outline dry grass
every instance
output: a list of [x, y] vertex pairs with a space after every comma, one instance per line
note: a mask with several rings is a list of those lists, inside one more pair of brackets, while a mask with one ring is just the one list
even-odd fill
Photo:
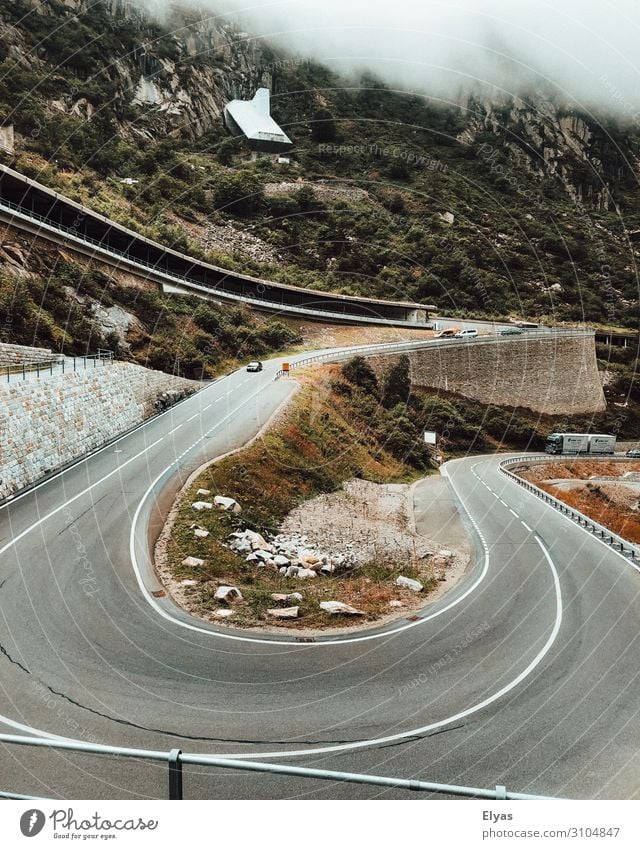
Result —
[[[623, 462], [583, 460], [577, 459], [529, 467], [519, 470], [518, 474], [538, 486], [546, 492], [631, 542], [640, 544], [640, 516], [637, 509], [638, 494], [616, 482], [606, 483], [593, 483], [588, 480], [593, 477], [614, 477], [622, 479], [623, 475], [630, 472], [640, 473], [640, 461]], [[567, 489], [552, 485], [549, 480], [568, 479], [586, 482], [584, 487]]]
[[[180, 587], [176, 597], [190, 612], [209, 619], [220, 605], [214, 598], [216, 588], [224, 583], [239, 587], [245, 601], [234, 605], [234, 615], [228, 625], [251, 627], [268, 624], [291, 629], [351, 626], [362, 621], [373, 621], [393, 612], [388, 603], [395, 598], [403, 602], [405, 612], [416, 607], [424, 595], [394, 586], [398, 574], [418, 578], [428, 591], [437, 584], [426, 560], [400, 566], [371, 563], [361, 564], [344, 573], [307, 579], [286, 578], [273, 571], [250, 564], [223, 545], [232, 530], [248, 527], [263, 532], [276, 532], [284, 517], [302, 501], [339, 489], [345, 480], [361, 476], [377, 482], [406, 482], [416, 476], [414, 471], [366, 440], [357, 422], [349, 420], [341, 399], [316, 384], [320, 377], [306, 380], [284, 420], [247, 449], [207, 468], [183, 496], [167, 547], [167, 567], [174, 581], [196, 580], [195, 586]], [[195, 512], [191, 506], [199, 487], [235, 498], [243, 507], [241, 515], [211, 511]], [[303, 593], [299, 620], [273, 621], [266, 617], [267, 608], [290, 606], [273, 602], [271, 593]], [[319, 609], [319, 601], [340, 600], [365, 612], [361, 618], [333, 616]], [[189, 555], [205, 560], [203, 567], [187, 568], [180, 564]], [[196, 539], [190, 526], [193, 522], [209, 530], [210, 537]]]

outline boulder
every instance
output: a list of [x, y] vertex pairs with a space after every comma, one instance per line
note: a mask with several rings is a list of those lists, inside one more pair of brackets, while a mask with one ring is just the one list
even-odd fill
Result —
[[197, 585], [198, 581], [190, 579], [187, 579], [180, 581], [179, 585], [183, 587], [193, 586]]
[[209, 536], [209, 531], [206, 530], [202, 528], [196, 528], [194, 531], [194, 535], [199, 538], [205, 538]]
[[335, 567], [332, 563], [326, 563], [321, 566], [320, 571], [322, 573], [327, 575], [331, 574], [335, 572]]
[[453, 556], [453, 552], [451, 550], [443, 549], [437, 552], [438, 557], [447, 559], [452, 557]]
[[258, 549], [253, 551], [256, 557], [263, 561], [268, 561], [272, 559], [272, 553], [265, 549]]
[[323, 610], [333, 615], [364, 615], [363, 611], [357, 609], [345, 603], [337, 601], [328, 601], [324, 602], [321, 602], [319, 606]]
[[272, 593], [271, 596], [272, 600], [279, 602], [296, 601], [302, 601], [303, 597], [301, 593], [295, 592], [290, 594], [278, 593]]
[[403, 602], [399, 600], [390, 600], [388, 603], [389, 606], [395, 608], [400, 608], [404, 606]]
[[267, 542], [262, 535], [254, 531], [247, 529], [243, 535], [252, 545], [261, 548], [267, 548]]
[[[286, 577], [294, 577], [298, 576], [300, 570], [298, 566], [292, 565], [288, 567], [281, 567], [284, 569], [284, 573]], [[315, 577], [315, 572], [314, 575]]]
[[305, 579], [308, 578], [316, 578], [316, 573], [313, 569], [309, 569], [294, 567], [288, 567], [291, 568], [296, 568], [298, 569], [297, 573], [297, 577]]
[[231, 545], [232, 550], [239, 554], [247, 554], [251, 552], [252, 548], [249, 542], [243, 539], [244, 540], [239, 540]]
[[210, 494], [210, 490], [208, 489], [204, 489], [200, 488], [202, 489], [198, 489], [196, 494], [199, 495], [208, 495]]
[[214, 496], [214, 504], [221, 510], [237, 513], [241, 512], [241, 507], [235, 499], [219, 495]]
[[276, 554], [273, 558], [273, 560], [276, 566], [280, 567], [284, 566], [288, 566], [290, 562], [288, 558], [280, 554]]
[[219, 586], [215, 593], [214, 599], [224, 601], [229, 604], [235, 601], [243, 601], [243, 596], [237, 587], [227, 586]]
[[421, 592], [424, 588], [422, 584], [418, 581], [404, 576], [399, 576], [396, 580], [396, 585], [400, 587], [404, 587], [409, 589], [415, 592]]
[[259, 557], [254, 553], [256, 552], [252, 552], [248, 554], [246, 558], [246, 562], [261, 562]]
[[182, 565], [188, 567], [194, 568], [195, 567], [200, 567], [204, 565], [204, 560], [196, 557], [188, 556], [182, 561]]
[[222, 608], [216, 610], [213, 615], [217, 618], [228, 618], [234, 615], [234, 611], [230, 609], [226, 608]]
[[192, 508], [199, 511], [204, 510], [209, 510], [213, 509], [213, 504], [209, 502], [201, 501], [197, 501], [192, 503]]
[[267, 615], [270, 617], [283, 620], [299, 618], [299, 609], [298, 605], [293, 607], [271, 609], [267, 609]]

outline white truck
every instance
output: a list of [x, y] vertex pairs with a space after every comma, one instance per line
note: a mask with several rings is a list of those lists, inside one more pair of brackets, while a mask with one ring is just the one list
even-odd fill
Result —
[[551, 433], [547, 438], [545, 452], [549, 454], [584, 455], [614, 455], [616, 442], [616, 435], [600, 434], [558, 433]]

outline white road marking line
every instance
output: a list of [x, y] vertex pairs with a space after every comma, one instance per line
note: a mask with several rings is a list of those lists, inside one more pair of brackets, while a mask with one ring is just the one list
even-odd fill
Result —
[[519, 518], [517, 513], [511, 508], [509, 508], [509, 511], [517, 518]]
[[198, 414], [199, 413], [196, 413], [186, 420], [187, 422], [187, 423], [197, 418]]
[[533, 532], [531, 527], [525, 522], [522, 519], [521, 522], [522, 524], [528, 532]]
[[167, 435], [170, 435], [174, 433], [181, 427], [182, 427], [182, 423], [172, 429]]
[[501, 498], [499, 498], [500, 502], [506, 507], [508, 507], [508, 504]]

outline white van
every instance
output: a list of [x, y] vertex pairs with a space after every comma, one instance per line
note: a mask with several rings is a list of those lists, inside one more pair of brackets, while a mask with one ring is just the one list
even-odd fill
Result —
[[477, 337], [478, 333], [477, 329], [473, 328], [464, 329], [460, 330], [455, 334], [455, 338], [470, 338]]

